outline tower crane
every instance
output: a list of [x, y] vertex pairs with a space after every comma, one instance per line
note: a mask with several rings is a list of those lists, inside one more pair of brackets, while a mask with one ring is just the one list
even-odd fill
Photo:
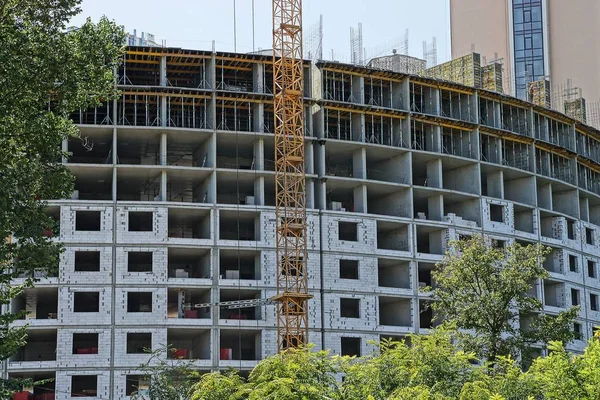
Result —
[[272, 0], [273, 24], [273, 69], [275, 145], [275, 180], [277, 295], [269, 299], [245, 300], [229, 302], [197, 304], [192, 308], [214, 307], [246, 308], [275, 303], [277, 312], [278, 352], [294, 347], [298, 347], [308, 343], [308, 300], [313, 297], [308, 292], [307, 258], [307, 236], [305, 154], [304, 115], [304, 78], [302, 40], [302, 0]]

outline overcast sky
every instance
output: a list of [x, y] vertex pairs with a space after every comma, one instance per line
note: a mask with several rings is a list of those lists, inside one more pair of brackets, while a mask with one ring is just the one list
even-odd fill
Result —
[[[449, 60], [449, 29], [448, 0], [304, 0], [304, 21], [305, 35], [318, 22], [320, 13], [324, 18], [324, 58], [330, 59], [332, 49], [338, 61], [350, 61], [350, 28], [362, 21], [364, 44], [368, 56], [374, 56], [402, 42], [405, 30], [409, 29], [409, 54], [418, 57], [423, 57], [423, 40], [430, 42], [433, 36], [437, 38], [438, 62]], [[234, 51], [234, 1], [236, 5], [237, 37], [237, 52], [253, 51], [252, 0], [82, 0], [82, 13], [73, 19], [72, 25], [79, 25], [89, 16], [96, 22], [103, 14], [124, 26], [129, 33], [136, 29], [139, 35], [141, 31], [153, 33], [158, 41], [165, 40], [168, 46], [198, 49], [210, 49], [212, 40], [216, 42], [217, 50]], [[254, 48], [271, 48], [271, 0], [254, 0]]]

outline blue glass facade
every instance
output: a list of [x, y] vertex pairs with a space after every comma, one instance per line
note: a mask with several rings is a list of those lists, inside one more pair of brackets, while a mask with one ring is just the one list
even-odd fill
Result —
[[515, 73], [516, 93], [517, 97], [522, 98], [526, 98], [527, 88], [527, 83], [542, 79], [545, 75], [544, 60], [544, 51], [542, 7], [542, 0], [513, 0], [513, 17]]

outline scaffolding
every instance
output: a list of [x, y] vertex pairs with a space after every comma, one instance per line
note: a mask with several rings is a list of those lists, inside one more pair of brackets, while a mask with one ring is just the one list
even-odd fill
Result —
[[421, 71], [420, 75], [430, 78], [442, 80], [459, 84], [479, 89], [483, 89], [500, 93], [504, 93], [503, 76], [503, 67], [502, 63], [495, 61], [486, 66], [482, 66], [481, 55], [474, 52], [464, 56]]
[[422, 72], [422, 75], [429, 78], [443, 80], [460, 84], [476, 88], [482, 88], [481, 57], [478, 53], [472, 53], [470, 54], [442, 64], [431, 67]]
[[529, 92], [529, 101], [534, 104], [540, 106], [547, 108], [551, 108], [551, 96], [550, 81], [546, 79], [542, 79], [529, 84], [528, 94]]
[[369, 68], [379, 69], [399, 73], [417, 75], [426, 69], [426, 60], [421, 59], [403, 54], [398, 54], [394, 53], [393, 55], [379, 57], [371, 59], [368, 64]]

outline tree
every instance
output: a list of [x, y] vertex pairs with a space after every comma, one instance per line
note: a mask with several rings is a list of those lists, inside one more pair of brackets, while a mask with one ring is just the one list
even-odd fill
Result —
[[[131, 397], [135, 400], [159, 399], [162, 400], [190, 400], [195, 389], [194, 387], [200, 378], [200, 374], [195, 371], [194, 365], [191, 361], [183, 359], [167, 359], [166, 356], [169, 352], [176, 350], [168, 346], [164, 346], [154, 351], [147, 349], [149, 356], [148, 361], [144, 363], [139, 367], [148, 382], [148, 389], [143, 391], [136, 391]], [[215, 396], [206, 398], [212, 400], [220, 400], [222, 397]]]
[[[450, 250], [432, 274], [435, 285], [432, 306], [437, 319], [444, 319], [444, 324], [459, 329], [457, 336], [466, 350], [475, 352], [478, 356], [486, 359], [493, 365], [500, 355], [518, 357], [525, 354], [530, 345], [537, 343], [549, 343], [552, 339], [567, 343], [576, 338], [572, 328], [574, 319], [578, 313], [578, 308], [574, 307], [554, 317], [543, 315], [541, 302], [528, 293], [536, 281], [547, 277], [548, 273], [543, 267], [544, 257], [548, 254], [548, 250], [538, 245], [522, 246], [518, 244], [512, 244], [503, 249], [489, 246], [483, 237], [477, 236], [467, 240], [455, 241], [450, 244]], [[525, 316], [531, 321], [527, 326], [516, 326], [520, 316]]]
[[331, 357], [327, 351], [312, 352], [312, 347], [302, 347], [300, 348], [292, 348], [281, 354], [277, 354], [262, 361], [254, 368], [249, 377], [249, 383], [252, 389], [248, 397], [249, 400], [311, 400], [334, 399], [340, 398], [338, 383], [335, 378], [335, 374], [339, 372], [337, 357]]
[[[60, 144], [67, 138], [77, 136], [78, 130], [68, 117], [73, 111], [97, 105], [115, 94], [115, 70], [122, 50], [123, 30], [104, 18], [97, 25], [88, 21], [78, 30], [66, 33], [66, 23], [78, 13], [81, 0], [2, 0], [0, 4], [0, 119], [0, 305], [6, 305], [34, 283], [34, 271], [42, 271], [49, 275], [56, 271], [61, 248], [51, 237], [56, 228], [54, 221], [44, 213], [45, 199], [66, 198], [72, 191], [73, 179], [67, 169], [59, 163], [64, 155]], [[8, 359], [26, 340], [26, 328], [16, 329], [9, 325], [23, 315], [6, 312], [0, 316], [0, 360]], [[0, 397], [7, 396], [14, 384], [0, 379]], [[25, 277], [25, 284], [17, 286], [10, 285], [16, 277]]]

